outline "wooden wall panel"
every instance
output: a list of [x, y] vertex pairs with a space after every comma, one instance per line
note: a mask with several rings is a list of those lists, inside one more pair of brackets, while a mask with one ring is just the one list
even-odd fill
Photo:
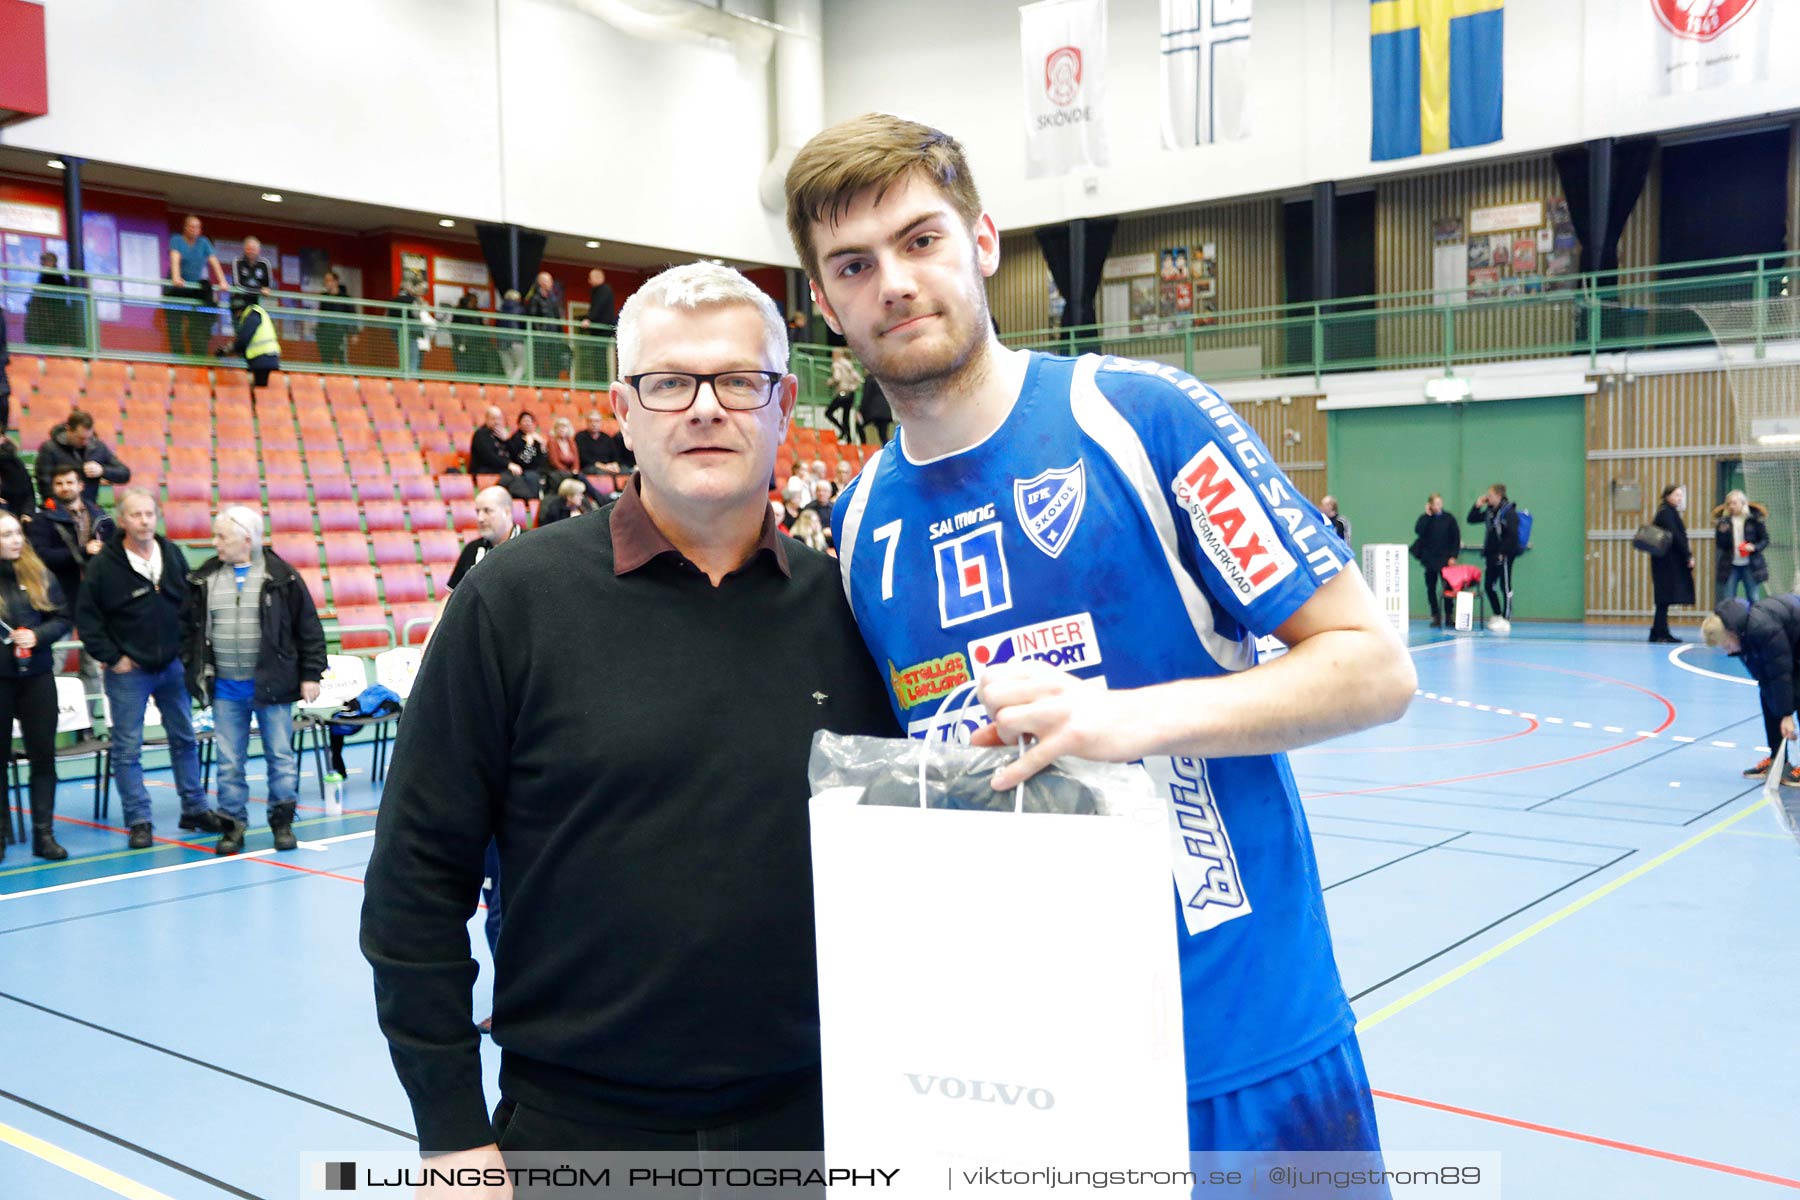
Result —
[[1262, 439], [1275, 463], [1280, 466], [1302, 493], [1315, 502], [1329, 490], [1326, 466], [1328, 429], [1327, 414], [1317, 408], [1320, 396], [1296, 396], [1285, 400], [1237, 401], [1233, 403], [1234, 412]]
[[[1594, 620], [1649, 619], [1653, 605], [1648, 558], [1630, 547], [1631, 533], [1654, 515], [1665, 485], [1684, 485], [1690, 497], [1685, 519], [1695, 558], [1696, 605], [1671, 611], [1673, 616], [1695, 621], [1710, 611], [1714, 585], [1710, 512], [1716, 500], [1722, 463], [1736, 457], [1729, 380], [1723, 371], [1600, 381], [1600, 389], [1587, 401], [1587, 615]], [[1614, 508], [1614, 484], [1636, 484], [1642, 506], [1634, 512]]]

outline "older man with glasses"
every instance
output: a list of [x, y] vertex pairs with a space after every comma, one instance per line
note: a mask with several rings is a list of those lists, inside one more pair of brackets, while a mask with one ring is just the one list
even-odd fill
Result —
[[[831, 559], [777, 534], [765, 493], [797, 395], [781, 314], [762, 291], [729, 267], [693, 263], [654, 277], [625, 303], [617, 331], [621, 373], [611, 396], [640, 473], [603, 520], [560, 522], [501, 549], [458, 586], [432, 639], [401, 730], [367, 879], [361, 946], [374, 969], [378, 1015], [415, 1116], [422, 1151], [451, 1166], [496, 1167], [518, 1151], [818, 1150], [823, 1138], [805, 768], [814, 731], [896, 735], [880, 676], [861, 648]], [[497, 956], [492, 1034], [503, 1049], [500, 1103], [489, 1121], [470, 992], [473, 975], [468, 932], [488, 838], [497, 839], [508, 900]], [[593, 679], [624, 686], [626, 704], [598, 705]]]

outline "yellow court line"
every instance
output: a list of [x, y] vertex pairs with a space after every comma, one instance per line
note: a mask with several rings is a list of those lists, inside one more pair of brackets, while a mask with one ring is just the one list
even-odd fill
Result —
[[1376, 1026], [1494, 960], [1572, 915], [1675, 858], [1763, 808], [1767, 801], [1761, 800], [1747, 808], [1721, 821], [1623, 875], [1592, 891], [1516, 934], [1357, 1022], [1355, 1029], [1360, 1034]]
[[129, 1200], [173, 1200], [169, 1196], [16, 1128], [0, 1122], [0, 1141], [9, 1144], [50, 1164], [82, 1178]]

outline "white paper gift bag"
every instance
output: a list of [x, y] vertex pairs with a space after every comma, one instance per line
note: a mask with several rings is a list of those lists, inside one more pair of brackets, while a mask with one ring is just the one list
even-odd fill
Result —
[[1062, 761], [1015, 793], [993, 793], [987, 778], [1014, 752], [822, 734], [814, 740], [811, 829], [819, 975], [827, 1158], [831, 1163], [936, 1162], [940, 1187], [945, 1164], [1110, 1163], [1179, 1171], [1187, 1167], [1186, 1097], [1176, 919], [1165, 808], [1141, 768]]

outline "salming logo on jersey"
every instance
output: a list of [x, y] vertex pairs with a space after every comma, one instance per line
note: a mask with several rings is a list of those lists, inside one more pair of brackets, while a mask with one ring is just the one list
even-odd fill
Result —
[[1177, 499], [1187, 510], [1198, 543], [1229, 586], [1245, 604], [1268, 591], [1294, 570], [1295, 564], [1248, 484], [1217, 445], [1209, 445], [1184, 464], [1170, 485]]
[[1252, 908], [1240, 875], [1239, 864], [1209, 782], [1205, 760], [1157, 756], [1144, 759], [1144, 766], [1169, 800], [1175, 879], [1186, 929], [1190, 935], [1210, 930], [1226, 921], [1249, 914]]
[[947, 628], [1009, 609], [1012, 605], [1010, 581], [1002, 544], [1002, 526], [995, 524], [981, 527], [965, 536], [933, 546], [938, 584], [941, 627]]

